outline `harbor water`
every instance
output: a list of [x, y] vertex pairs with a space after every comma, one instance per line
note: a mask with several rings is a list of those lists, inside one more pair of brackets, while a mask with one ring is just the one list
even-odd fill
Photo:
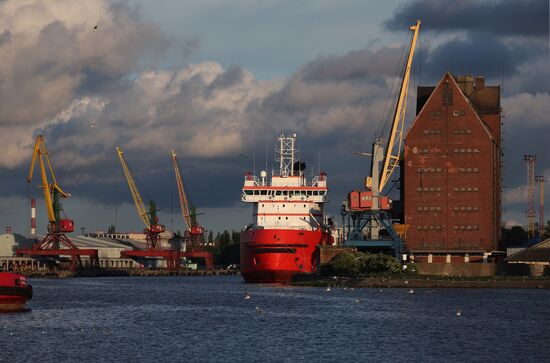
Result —
[[397, 361], [472, 361], [544, 361], [550, 358], [550, 290], [488, 289], [371, 289], [315, 288], [244, 284], [240, 276], [214, 276], [202, 277], [177, 276], [173, 277], [139, 277], [48, 279], [33, 279], [34, 297], [28, 304], [29, 312], [0, 315], [0, 362], [65, 362], [86, 361], [117, 362], [185, 361], [242, 362]]

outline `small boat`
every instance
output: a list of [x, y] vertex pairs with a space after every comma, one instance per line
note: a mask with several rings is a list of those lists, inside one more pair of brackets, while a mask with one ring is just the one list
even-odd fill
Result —
[[25, 303], [32, 298], [33, 294], [32, 286], [27, 283], [27, 278], [21, 274], [5, 272], [0, 272], [0, 312], [12, 312], [25, 310]]

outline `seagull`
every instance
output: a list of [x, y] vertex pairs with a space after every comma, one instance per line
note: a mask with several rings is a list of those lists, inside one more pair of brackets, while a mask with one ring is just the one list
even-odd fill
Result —
[[91, 128], [95, 128], [96, 124], [95, 126], [95, 122], [91, 122], [90, 124]]
[[244, 299], [247, 300], [245, 299], [250, 299], [251, 297], [249, 293], [247, 292], [246, 291]]
[[98, 25], [95, 25], [92, 30], [92, 31], [97, 32], [99, 30]]
[[361, 302], [358, 298], [357, 300], [356, 298], [355, 303], [360, 303]]
[[408, 284], [408, 280], [405, 280], [405, 284]]
[[258, 306], [256, 306], [255, 311], [256, 309], [256, 313], [259, 314], [257, 315], [262, 314], [262, 309]]
[[331, 290], [330, 286], [328, 287], [327, 287], [325, 291], [330, 292]]
[[461, 309], [458, 309], [456, 312], [456, 316], [461, 316]]
[[412, 290], [411, 288], [409, 291], [409, 294], [413, 294], [414, 292], [413, 288]]

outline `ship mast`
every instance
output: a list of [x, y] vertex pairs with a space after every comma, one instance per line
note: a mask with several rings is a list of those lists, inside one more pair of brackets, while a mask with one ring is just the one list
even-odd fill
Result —
[[279, 176], [283, 177], [294, 176], [294, 164], [297, 152], [295, 148], [296, 138], [296, 133], [291, 136], [286, 136], [283, 134], [278, 137], [278, 145], [279, 147], [276, 151], [276, 160], [279, 161]]

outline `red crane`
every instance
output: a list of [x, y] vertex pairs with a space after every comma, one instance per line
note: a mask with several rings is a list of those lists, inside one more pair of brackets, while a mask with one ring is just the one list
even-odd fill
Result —
[[212, 269], [212, 254], [204, 250], [205, 244], [205, 240], [204, 236], [205, 232], [204, 228], [197, 223], [196, 212], [194, 206], [190, 206], [185, 191], [180, 169], [178, 163], [176, 154], [174, 150], [172, 150], [171, 154], [173, 166], [175, 173], [182, 215], [184, 221], [187, 227], [183, 237], [183, 245], [185, 249], [184, 256], [189, 257], [204, 258], [206, 267], [208, 270]]

